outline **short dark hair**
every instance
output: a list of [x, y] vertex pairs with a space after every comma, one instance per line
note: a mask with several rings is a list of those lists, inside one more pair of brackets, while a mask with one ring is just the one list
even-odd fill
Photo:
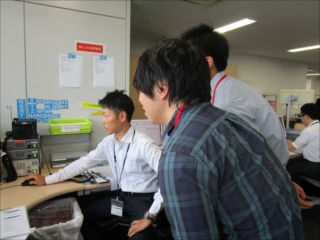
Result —
[[142, 92], [153, 100], [155, 87], [162, 91], [160, 83], [161, 82], [167, 85], [169, 90], [169, 105], [182, 101], [188, 104], [195, 99], [198, 99], [202, 102], [210, 102], [210, 71], [205, 57], [198, 51], [179, 39], [167, 39], [159, 42], [151, 48], [143, 52], [139, 59], [135, 75], [133, 79], [133, 85], [138, 92]]
[[202, 23], [194, 27], [192, 27], [186, 30], [180, 35], [180, 39], [187, 42], [189, 45], [197, 47], [207, 56], [211, 56], [214, 60], [215, 66], [219, 72], [225, 70], [228, 64], [229, 50], [229, 45], [227, 39], [222, 35], [214, 31], [214, 28], [208, 25]]
[[99, 104], [101, 107], [105, 107], [111, 110], [116, 113], [117, 116], [121, 111], [125, 111], [126, 113], [128, 122], [130, 122], [131, 121], [134, 110], [134, 105], [132, 100], [129, 96], [125, 94], [125, 90], [119, 90], [115, 89], [115, 90], [111, 92], [107, 92], [106, 96], [103, 99], [99, 100]]
[[312, 120], [316, 120], [319, 119], [319, 110], [316, 104], [312, 103], [308, 103], [306, 104], [305, 104], [300, 108], [301, 112], [301, 114], [305, 114], [309, 116]]

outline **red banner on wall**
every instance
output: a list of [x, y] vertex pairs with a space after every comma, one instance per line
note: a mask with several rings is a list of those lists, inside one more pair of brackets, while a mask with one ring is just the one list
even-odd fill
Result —
[[76, 40], [76, 51], [86, 52], [99, 53], [103, 54], [105, 51], [105, 45], [103, 44], [88, 43], [84, 42], [77, 42]]

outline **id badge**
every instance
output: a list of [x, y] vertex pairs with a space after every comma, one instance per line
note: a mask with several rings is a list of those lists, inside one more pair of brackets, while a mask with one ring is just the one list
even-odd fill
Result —
[[123, 213], [123, 209], [124, 203], [123, 201], [118, 200], [118, 198], [116, 199], [111, 199], [111, 214], [122, 217]]

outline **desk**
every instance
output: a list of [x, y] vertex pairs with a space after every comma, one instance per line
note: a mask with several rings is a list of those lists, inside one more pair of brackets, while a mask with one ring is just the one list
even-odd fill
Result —
[[[109, 190], [111, 189], [111, 183], [107, 183], [84, 185], [84, 184], [67, 181], [62, 182], [50, 185], [40, 186], [21, 186], [21, 183], [24, 181], [25, 177], [19, 177], [16, 181], [2, 184], [0, 188], [0, 209], [2, 209], [24, 205], [29, 209], [39, 204], [40, 203], [50, 199], [67, 193], [76, 192], [80, 195], [86, 195], [91, 192]], [[46, 168], [42, 170], [42, 175], [45, 176], [49, 175]], [[49, 171], [53, 173], [56, 172], [60, 169], [54, 168]]]
[[290, 154], [290, 158], [288, 159], [294, 159], [295, 158], [302, 157], [302, 153], [298, 152], [289, 151]]

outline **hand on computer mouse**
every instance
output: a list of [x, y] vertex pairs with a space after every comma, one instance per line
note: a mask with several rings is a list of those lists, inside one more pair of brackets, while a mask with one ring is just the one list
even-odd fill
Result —
[[29, 182], [36, 180], [34, 178], [30, 178], [28, 179], [27, 179], [21, 183], [21, 186], [31, 186], [36, 184], [32, 184]]
[[26, 178], [25, 180], [32, 179], [34, 180], [29, 181], [30, 183], [28, 184], [39, 185], [46, 185], [45, 177], [39, 174], [29, 174]]

